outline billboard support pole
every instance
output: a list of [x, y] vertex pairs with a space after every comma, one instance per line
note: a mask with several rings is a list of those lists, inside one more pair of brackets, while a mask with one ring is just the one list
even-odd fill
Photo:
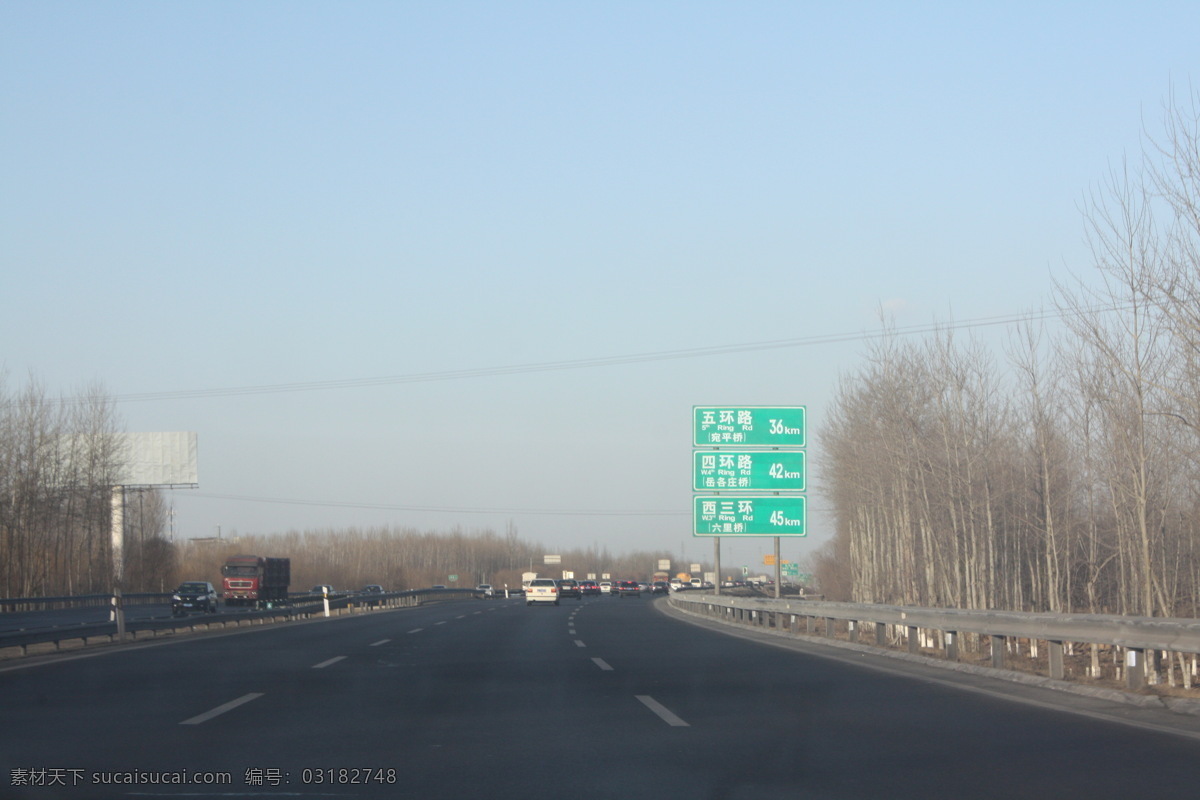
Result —
[[118, 485], [112, 487], [111, 504], [111, 554], [114, 585], [118, 587], [122, 586], [123, 572], [123, 541], [124, 519], [124, 486]]

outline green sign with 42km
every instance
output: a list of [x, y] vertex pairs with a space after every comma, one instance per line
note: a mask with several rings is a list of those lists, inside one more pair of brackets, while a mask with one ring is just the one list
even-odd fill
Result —
[[764, 450], [752, 451], [730, 450], [693, 451], [694, 459], [694, 477], [693, 490], [698, 491], [778, 491], [801, 492], [806, 490], [805, 450]]

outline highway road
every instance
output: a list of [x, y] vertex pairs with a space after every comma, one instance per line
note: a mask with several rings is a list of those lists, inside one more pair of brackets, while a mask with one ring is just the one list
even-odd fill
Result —
[[857, 654], [818, 655], [819, 644], [788, 649], [715, 631], [662, 613], [663, 600], [599, 598], [529, 608], [519, 599], [456, 602], [188, 637], [0, 665], [0, 798], [251, 797], [362, 798], [555, 797], [688, 798], [971, 798], [1140, 796], [1149, 788], [1164, 796], [1191, 796], [1200, 782], [1200, 725], [1171, 734], [1143, 715], [1134, 727], [1104, 720], [1105, 704], [1067, 696], [1060, 702], [1080, 713], [1058, 710], [1051, 694], [976, 678], [950, 677], [948, 673]]

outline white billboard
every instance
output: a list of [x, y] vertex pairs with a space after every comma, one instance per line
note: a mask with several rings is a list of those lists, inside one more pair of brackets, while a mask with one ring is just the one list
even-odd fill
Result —
[[117, 434], [118, 444], [117, 462], [124, 464], [117, 485], [132, 487], [198, 486], [197, 445], [197, 434], [193, 432], [140, 432]]

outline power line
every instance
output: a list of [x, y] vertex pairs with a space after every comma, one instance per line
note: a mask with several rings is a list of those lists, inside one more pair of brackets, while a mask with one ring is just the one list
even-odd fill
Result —
[[889, 328], [880, 331], [816, 335], [805, 337], [588, 358], [350, 379], [300, 382], [203, 389], [119, 394], [112, 398], [118, 402], [138, 402], [303, 392], [443, 381], [556, 371], [598, 368], [659, 361], [701, 358], [748, 352], [825, 345], [951, 330], [968, 329], [1038, 321], [1093, 311], [1113, 311], [1121, 307], [1113, 307], [1075, 311], [1057, 309], [987, 317], [942, 324], [936, 323]]
[[307, 500], [189, 492], [188, 497], [274, 504], [396, 511], [468, 514], [495, 514], [561, 516], [690, 516], [690, 512], [662, 510], [563, 510], [495, 507], [473, 508], [349, 502], [335, 501]]

